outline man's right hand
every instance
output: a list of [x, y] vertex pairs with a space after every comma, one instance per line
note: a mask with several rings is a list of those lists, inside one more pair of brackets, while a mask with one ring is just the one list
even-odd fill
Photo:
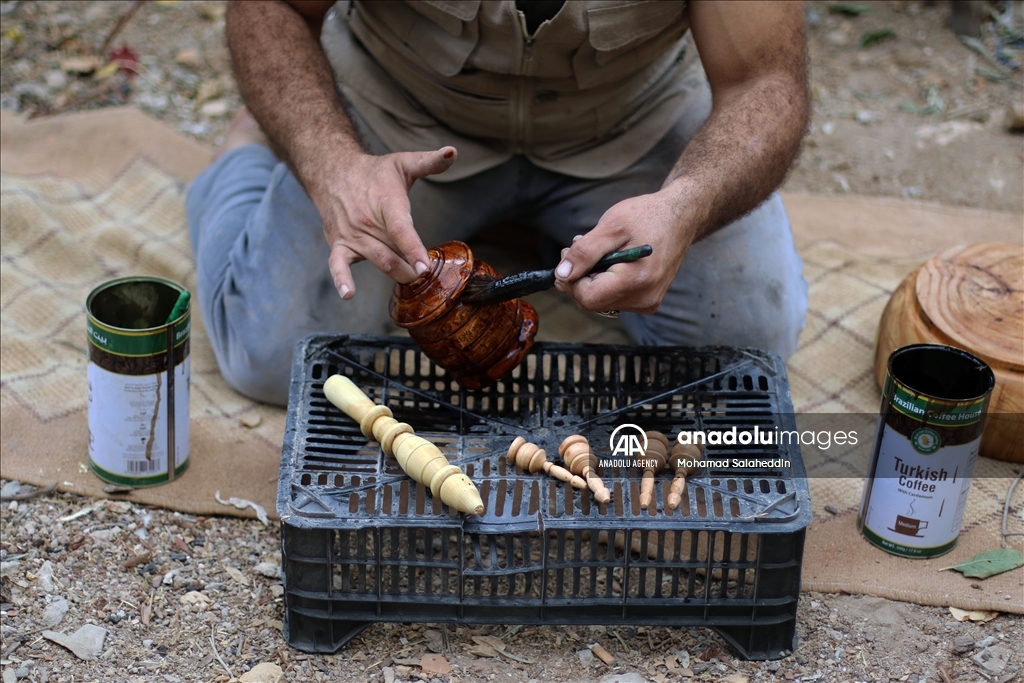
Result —
[[434, 151], [395, 153], [379, 156], [364, 154], [354, 157], [353, 162], [335, 172], [332, 178], [317, 182], [311, 194], [322, 216], [325, 237], [330, 248], [329, 266], [335, 286], [342, 298], [349, 299], [356, 293], [350, 265], [366, 259], [398, 283], [408, 283], [429, 268], [428, 254], [413, 225], [408, 193], [416, 179], [445, 172], [454, 162], [458, 154], [453, 146]]
[[237, 0], [228, 4], [227, 36], [234, 72], [244, 101], [280, 158], [286, 161], [315, 203], [321, 215], [330, 255], [328, 262], [333, 281], [341, 297], [348, 299], [356, 293], [350, 265], [366, 259], [398, 282], [407, 283], [428, 267], [428, 254], [414, 228], [410, 214], [409, 191], [416, 179], [446, 171], [456, 159], [456, 149], [447, 146], [437, 151], [370, 155], [363, 149], [336, 86], [333, 73], [319, 43], [322, 22], [333, 4], [331, 0], [255, 2]]

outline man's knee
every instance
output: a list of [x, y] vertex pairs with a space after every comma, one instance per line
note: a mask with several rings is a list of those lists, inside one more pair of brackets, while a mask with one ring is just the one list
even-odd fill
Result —
[[217, 354], [219, 367], [227, 383], [238, 392], [257, 401], [277, 405], [287, 405], [290, 379], [290, 374], [294, 344], [292, 340], [269, 340], [265, 337], [260, 339], [238, 340], [227, 349], [220, 350]]

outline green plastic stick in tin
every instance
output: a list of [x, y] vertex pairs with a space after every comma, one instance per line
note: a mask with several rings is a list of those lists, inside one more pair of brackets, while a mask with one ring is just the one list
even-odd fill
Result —
[[176, 301], [167, 319], [165, 324], [169, 324], [176, 320], [183, 315], [188, 306], [190, 299], [190, 292], [187, 290], [183, 290]]

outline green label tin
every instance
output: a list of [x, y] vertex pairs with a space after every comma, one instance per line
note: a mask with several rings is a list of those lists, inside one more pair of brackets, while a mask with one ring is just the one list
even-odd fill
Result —
[[859, 530], [869, 542], [894, 554], [916, 558], [936, 557], [955, 548], [980, 446], [987, 405], [996, 378], [987, 364], [966, 351], [942, 345], [918, 344], [897, 349], [889, 358], [878, 427], [858, 521]]
[[189, 454], [189, 390], [190, 368], [189, 355], [190, 311], [188, 290], [173, 281], [154, 277], [130, 276], [109, 281], [93, 290], [86, 299], [89, 358], [88, 371], [89, 466], [97, 476], [108, 482], [136, 487], [159, 485], [172, 480], [187, 469]]

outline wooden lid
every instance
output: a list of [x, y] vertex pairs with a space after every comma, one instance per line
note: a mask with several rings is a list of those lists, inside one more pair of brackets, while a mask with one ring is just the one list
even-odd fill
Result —
[[992, 364], [1024, 370], [1024, 251], [1020, 245], [996, 243], [980, 243], [952, 248], [927, 261], [918, 272], [915, 284], [916, 297], [922, 310], [936, 327], [955, 344]]

